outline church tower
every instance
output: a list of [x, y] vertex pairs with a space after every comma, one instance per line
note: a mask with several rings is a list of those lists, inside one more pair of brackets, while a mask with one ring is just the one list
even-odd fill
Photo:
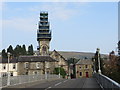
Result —
[[37, 32], [37, 40], [39, 45], [37, 49], [39, 50], [40, 55], [45, 56], [45, 55], [49, 55], [49, 43], [51, 40], [51, 32], [49, 28], [50, 28], [48, 20], [48, 12], [40, 12], [40, 19]]

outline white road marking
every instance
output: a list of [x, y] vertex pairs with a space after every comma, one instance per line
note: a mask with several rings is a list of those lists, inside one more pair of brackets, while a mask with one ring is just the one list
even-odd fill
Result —
[[51, 88], [53, 87], [49, 87], [44, 90], [47, 90]]
[[49, 87], [47, 88], [51, 88], [53, 87]]
[[54, 85], [56, 86], [62, 83], [63, 82], [60, 82], [56, 84]]
[[64, 80], [66, 81], [62, 81], [65, 82], [69, 80]]

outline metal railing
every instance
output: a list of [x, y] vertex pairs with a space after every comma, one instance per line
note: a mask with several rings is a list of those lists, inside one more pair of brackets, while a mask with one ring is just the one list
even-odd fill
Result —
[[115, 90], [113, 89], [117, 90], [116, 89], [119, 90], [120, 90], [120, 84], [116, 82], [108, 77], [102, 74], [94, 73], [93, 75], [97, 80], [98, 82], [102, 87], [104, 90], [105, 88]]
[[[51, 74], [47, 74], [47, 79], [46, 78], [46, 76], [44, 75], [26, 75], [14, 76], [10, 76], [10, 80], [9, 81], [8, 78], [9, 77], [4, 77], [0, 78], [0, 87], [10, 86], [15, 85], [26, 83], [34, 82], [37, 81], [44, 80], [55, 79], [59, 78], [59, 76], [57, 75]], [[8, 84], [8, 80], [9, 82], [9, 86]]]

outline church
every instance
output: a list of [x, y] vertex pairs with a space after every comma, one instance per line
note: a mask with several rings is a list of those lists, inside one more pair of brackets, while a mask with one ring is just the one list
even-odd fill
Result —
[[[52, 34], [50, 30], [50, 23], [48, 21], [48, 12], [40, 12], [40, 20], [38, 25], [37, 36], [38, 45], [37, 49], [39, 53], [37, 54], [35, 54], [31, 56], [20, 56], [16, 59], [12, 60], [14, 59], [9, 59], [10, 61], [8, 66], [8, 61], [6, 60], [0, 60], [0, 63], [2, 63], [0, 68], [1, 68], [2, 71], [0, 71], [1, 75], [2, 76], [6, 76], [7, 74], [8, 68], [11, 76], [24, 75], [33, 75], [38, 74], [36, 75], [49, 74], [53, 74], [54, 68], [59, 67], [65, 68], [64, 69], [67, 73], [68, 71], [68, 67], [67, 60], [55, 50], [51, 52], [49, 50], [50, 46], [49, 45], [52, 38], [52, 37], [51, 33]], [[5, 62], [2, 62], [3, 61]]]

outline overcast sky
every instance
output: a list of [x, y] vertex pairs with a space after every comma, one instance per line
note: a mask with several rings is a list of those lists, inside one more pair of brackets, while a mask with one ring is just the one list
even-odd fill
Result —
[[24, 45], [29, 46], [31, 44], [33, 44], [35, 50], [36, 50], [38, 45], [37, 38], [37, 31], [38, 27], [39, 15], [40, 11], [48, 11], [49, 16], [50, 28], [52, 31], [52, 39], [50, 43], [50, 50], [54, 50], [55, 49], [59, 51], [68, 51], [89, 52], [95, 52], [96, 48], [100, 48], [102, 54], [103, 53], [108, 53], [111, 51], [116, 49], [118, 40], [118, 3], [116, 2], [78, 2], [74, 3], [66, 2], [58, 2], [60, 3], [52, 2], [5, 2], [7, 3], [3, 3], [2, 16], [3, 14], [2, 21], [3, 26], [2, 31], [2, 48], [0, 48], [1, 51], [4, 47], [6, 49], [11, 44], [14, 48], [17, 44], [21, 45], [26, 44]]

